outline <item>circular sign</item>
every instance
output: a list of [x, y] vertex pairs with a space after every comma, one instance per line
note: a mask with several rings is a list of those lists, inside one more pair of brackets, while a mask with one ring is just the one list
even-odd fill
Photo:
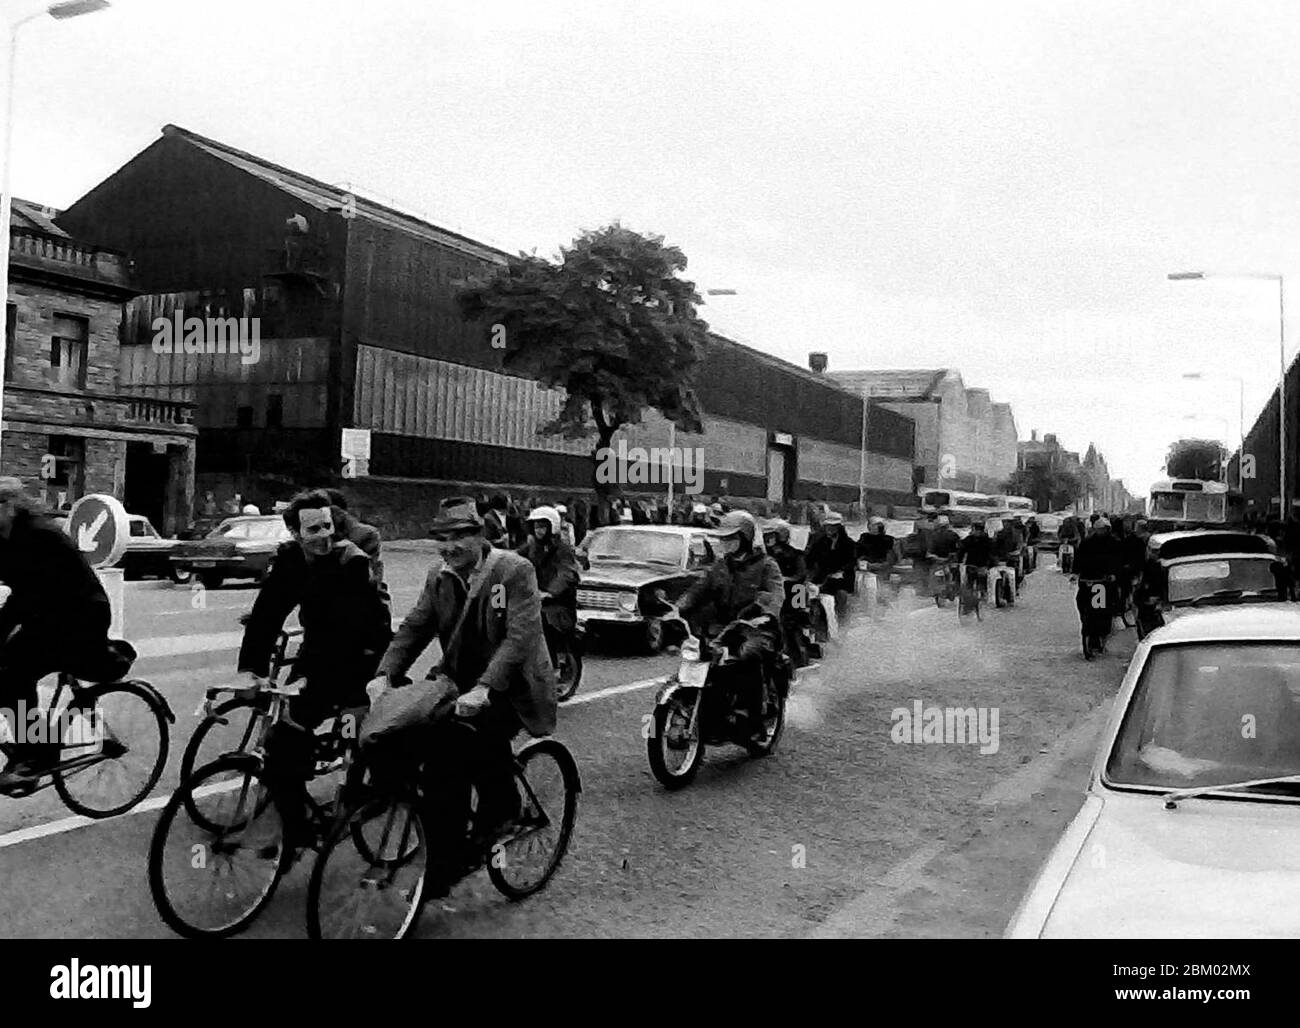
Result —
[[126, 551], [129, 538], [129, 523], [127, 513], [121, 503], [112, 496], [103, 494], [90, 494], [77, 501], [69, 513], [67, 531], [72, 540], [92, 567], [108, 567], [120, 560]]

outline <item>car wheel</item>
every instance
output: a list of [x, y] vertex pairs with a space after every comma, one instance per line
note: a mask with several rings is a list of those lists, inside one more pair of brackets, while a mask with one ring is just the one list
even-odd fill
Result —
[[173, 583], [181, 585], [188, 585], [194, 576], [192, 570], [172, 566], [167, 570], [167, 575]]

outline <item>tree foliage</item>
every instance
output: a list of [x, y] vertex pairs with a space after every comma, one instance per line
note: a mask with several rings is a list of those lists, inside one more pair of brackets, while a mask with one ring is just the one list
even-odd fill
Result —
[[1029, 497], [1034, 501], [1036, 509], [1040, 511], [1056, 511], [1069, 507], [1084, 494], [1085, 486], [1083, 479], [1078, 475], [1043, 464], [1031, 464], [1025, 468], [1017, 470], [1007, 481], [1003, 487], [1008, 494]]
[[1219, 440], [1195, 439], [1180, 439], [1171, 444], [1166, 457], [1166, 471], [1171, 478], [1187, 478], [1205, 480], [1217, 480], [1221, 478], [1223, 464], [1230, 454]]
[[639, 423], [645, 410], [653, 408], [684, 431], [702, 432], [701, 414], [692, 382], [707, 343], [707, 324], [697, 316], [698, 295], [693, 283], [678, 277], [688, 263], [681, 249], [665, 245], [662, 236], [645, 236], [616, 224], [581, 234], [554, 262], [522, 253], [485, 276], [470, 280], [456, 297], [463, 318], [484, 323], [490, 344], [503, 349], [503, 368], [564, 392], [565, 399], [558, 416], [538, 431], [576, 440], [595, 436], [594, 459], [620, 427]]

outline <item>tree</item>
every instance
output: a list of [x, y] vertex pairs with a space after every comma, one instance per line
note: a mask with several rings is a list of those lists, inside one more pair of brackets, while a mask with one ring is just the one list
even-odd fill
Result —
[[1229, 455], [1225, 447], [1218, 440], [1194, 439], [1181, 439], [1171, 444], [1166, 459], [1166, 469], [1169, 477], [1217, 481], [1222, 477], [1222, 468]]
[[1039, 511], [1053, 511], [1070, 507], [1084, 492], [1084, 483], [1080, 476], [1036, 462], [1016, 471], [1002, 487], [1009, 494], [1029, 497], [1034, 500], [1035, 506]]
[[594, 437], [593, 479], [603, 512], [607, 510], [611, 485], [595, 473], [617, 430], [640, 421], [644, 411], [652, 407], [683, 431], [698, 433], [704, 429], [692, 379], [708, 343], [707, 325], [695, 312], [701, 300], [692, 282], [677, 277], [688, 263], [681, 249], [664, 245], [663, 236], [645, 236], [616, 224], [582, 234], [553, 262], [522, 253], [485, 276], [471, 279], [455, 297], [463, 318], [485, 323], [491, 346], [503, 350], [503, 367], [565, 393], [559, 416], [539, 428], [539, 433], [573, 439]]

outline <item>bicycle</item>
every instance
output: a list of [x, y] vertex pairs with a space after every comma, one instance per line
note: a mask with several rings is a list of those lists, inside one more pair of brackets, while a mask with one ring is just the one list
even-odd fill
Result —
[[[431, 835], [426, 825], [420, 773], [389, 776], [389, 784], [352, 804], [348, 812], [335, 823], [316, 857], [308, 884], [307, 923], [309, 938], [409, 938], [430, 895], [429, 863]], [[458, 883], [485, 866], [493, 886], [510, 900], [520, 900], [543, 889], [557, 871], [572, 834], [581, 786], [577, 767], [570, 752], [558, 740], [547, 738], [526, 743], [514, 756], [514, 775], [521, 799], [522, 813], [485, 843], [475, 846], [469, 824], [462, 845], [462, 857], [450, 884]], [[520, 881], [511, 877], [524, 863], [520, 853], [550, 830], [552, 841], [537, 875]], [[559, 797], [544, 803], [539, 797], [540, 767], [549, 760], [558, 774]], [[378, 825], [377, 842], [374, 846], [343, 845], [350, 838]], [[442, 726], [453, 731], [478, 731], [468, 720], [453, 716]]]
[[[49, 706], [39, 712], [52, 733], [58, 731], [61, 758], [37, 777], [0, 790], [0, 795], [15, 799], [28, 797], [53, 785], [64, 804], [74, 813], [93, 819], [109, 818], [130, 811], [154, 789], [166, 764], [170, 743], [170, 726], [176, 719], [167, 702], [147, 680], [126, 678], [137, 653], [129, 644], [113, 640], [103, 675], [80, 678], [68, 672], [60, 672]], [[129, 783], [123, 770], [132, 754], [146, 758], [138, 784], [116, 801], [95, 802], [81, 787], [108, 778]], [[0, 731], [8, 735], [0, 743], [5, 765], [13, 758], [17, 741], [8, 719], [0, 714]], [[122, 730], [133, 721], [132, 713], [144, 723], [140, 732]], [[67, 703], [59, 705], [66, 692]]]
[[1094, 656], [1104, 653], [1106, 638], [1110, 635], [1113, 625], [1111, 587], [1116, 580], [1114, 576], [1092, 579], [1074, 577], [1079, 586], [1076, 603], [1083, 597], [1085, 604], [1080, 610], [1082, 648], [1085, 660], [1092, 660]]
[[[289, 700], [301, 692], [301, 681], [283, 686], [267, 681], [253, 697], [236, 697], [256, 706], [248, 747], [224, 754], [184, 778], [164, 808], [150, 841], [148, 875], [153, 900], [164, 922], [178, 934], [190, 938], [225, 938], [245, 930], [271, 901], [279, 884], [301, 852], [285, 844], [285, 803], [276, 795], [266, 774], [266, 743], [272, 729], [286, 719]], [[308, 822], [319, 838], [328, 834], [342, 809], [345, 792], [358, 786], [358, 765], [352, 760], [358, 727], [366, 706], [339, 709], [325, 732], [314, 735], [315, 781], [334, 771], [343, 771], [333, 796], [321, 802], [308, 791]], [[246, 894], [237, 894], [236, 860], [249, 862], [243, 877], [253, 883]], [[186, 902], [195, 890], [196, 872], [207, 893], [194, 904]], [[370, 849], [361, 824], [353, 836], [357, 849]], [[209, 692], [243, 692], [237, 685]]]
[[[218, 687], [207, 690], [201, 713], [203, 717], [188, 741], [181, 760], [178, 780], [183, 782], [189, 779], [196, 769], [227, 753], [248, 752], [258, 736], [260, 720], [267, 717], [271, 693], [260, 692], [252, 696], [241, 694], [236, 689]], [[277, 684], [282, 672], [294, 664], [297, 655], [289, 656], [288, 649], [291, 642], [300, 642], [303, 634], [302, 628], [282, 630], [272, 654], [268, 680], [273, 685]], [[215, 701], [225, 692], [235, 692], [233, 697], [218, 705]], [[215, 743], [201, 761], [200, 752], [209, 741]]]

